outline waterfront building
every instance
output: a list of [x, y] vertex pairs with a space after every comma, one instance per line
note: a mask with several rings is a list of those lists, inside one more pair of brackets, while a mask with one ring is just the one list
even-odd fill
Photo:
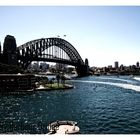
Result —
[[112, 69], [112, 65], [108, 65], [108, 68], [111, 69]]
[[119, 67], [119, 64], [117, 60], [115, 63], [114, 61], [114, 67], [117, 68]]
[[56, 70], [63, 70], [68, 66], [66, 64], [56, 63]]
[[137, 68], [139, 68], [139, 62], [137, 62], [136, 65]]
[[27, 90], [34, 89], [35, 87], [35, 81], [36, 83], [35, 76], [30, 74], [25, 75], [27, 74], [0, 74], [0, 92], [11, 91], [18, 91]]
[[124, 70], [124, 68], [125, 68], [123, 64], [120, 65], [120, 70]]
[[73, 74], [71, 73], [75, 74], [76, 72], [76, 71], [75, 67], [71, 66], [67, 66], [66, 69], [66, 73], [70, 73]]
[[39, 70], [40, 68], [39, 63], [38, 62], [34, 62], [32, 65], [32, 68], [35, 70]]
[[40, 69], [44, 71], [48, 69], [49, 69], [49, 64], [48, 64], [44, 62], [42, 63], [40, 63]]

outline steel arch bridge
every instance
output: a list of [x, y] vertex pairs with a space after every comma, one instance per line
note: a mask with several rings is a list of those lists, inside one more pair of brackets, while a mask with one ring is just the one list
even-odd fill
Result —
[[59, 38], [40, 38], [42, 39], [33, 40], [26, 43], [18, 47], [17, 48], [17, 54], [18, 63], [22, 68], [26, 69], [31, 62], [34, 61], [43, 61], [60, 63], [75, 66], [79, 76], [83, 76], [87, 75], [88, 72], [87, 71], [88, 65], [85, 64], [77, 50], [68, 42], [66, 40]]

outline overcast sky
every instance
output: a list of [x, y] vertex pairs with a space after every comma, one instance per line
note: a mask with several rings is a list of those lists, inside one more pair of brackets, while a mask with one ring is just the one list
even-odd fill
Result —
[[[0, 6], [0, 40], [2, 45], [6, 35], [11, 35], [15, 36], [17, 42], [17, 46], [21, 45], [31, 40], [42, 38], [57, 37], [58, 35], [69, 42], [76, 48], [83, 59], [88, 58], [90, 66], [103, 66], [114, 65], [114, 61], [119, 61], [119, 64], [129, 65], [136, 64], [137, 61], [140, 61], [140, 7], [133, 7], [131, 6], [127, 7], [119, 6], [121, 7], [113, 6], [109, 7], [105, 6], [59, 6], [46, 6], [42, 7], [28, 6], [23, 7], [19, 6], [12, 6], [8, 7]], [[63, 36], [66, 35], [66, 37]]]

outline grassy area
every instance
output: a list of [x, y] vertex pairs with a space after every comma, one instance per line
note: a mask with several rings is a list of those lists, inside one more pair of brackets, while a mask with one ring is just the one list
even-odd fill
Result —
[[73, 85], [65, 84], [59, 84], [58, 86], [58, 83], [55, 83], [51, 84], [42, 84], [37, 88], [35, 89], [38, 91], [42, 90], [40, 91], [45, 90], [43, 91], [47, 90], [45, 91], [50, 90], [54, 90], [65, 89], [69, 89], [73, 88]]
[[45, 88], [51, 89], [49, 88], [54, 89], [65, 88], [65, 85], [61, 84], [59, 84], [59, 87], [57, 83], [53, 83], [55, 84], [47, 84], [46, 83]]

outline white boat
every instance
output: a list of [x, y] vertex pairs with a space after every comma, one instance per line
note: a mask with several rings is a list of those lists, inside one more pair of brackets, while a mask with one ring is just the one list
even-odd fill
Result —
[[79, 133], [80, 129], [77, 125], [76, 127], [77, 123], [78, 122], [72, 121], [58, 121], [54, 122], [48, 125], [50, 126], [47, 127], [49, 131], [48, 135], [49, 134], [75, 134]]
[[129, 78], [134, 78], [134, 75], [132, 73], [130, 76], [129, 74]]

